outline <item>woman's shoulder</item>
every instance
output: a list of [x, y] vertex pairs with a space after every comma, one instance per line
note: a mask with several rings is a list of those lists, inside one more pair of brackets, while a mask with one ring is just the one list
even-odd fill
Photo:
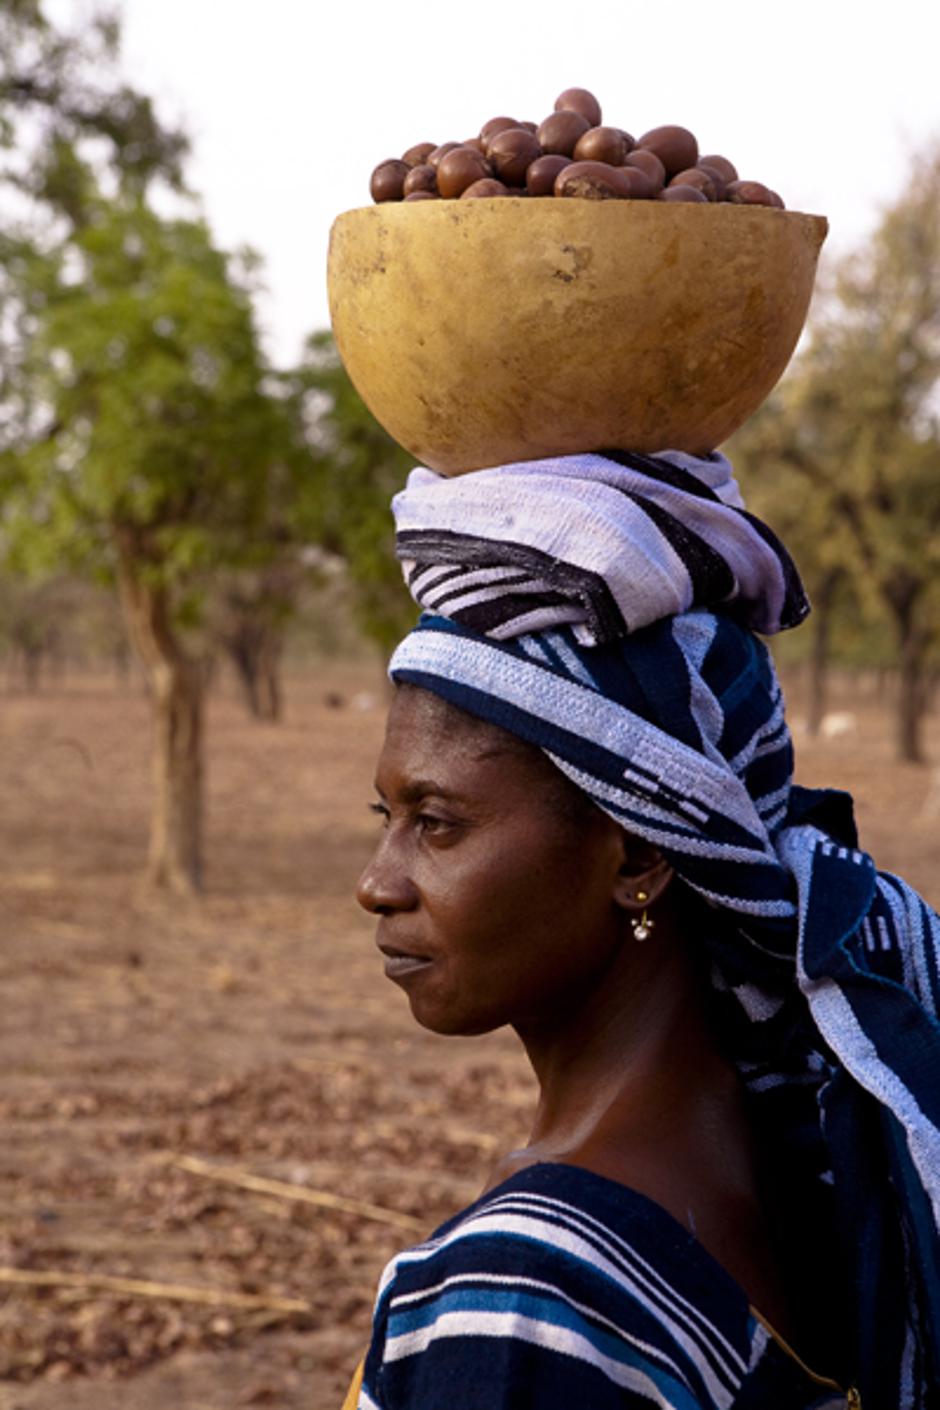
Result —
[[492, 1190], [420, 1245], [397, 1256], [387, 1269], [380, 1288], [373, 1344], [367, 1364], [365, 1405], [423, 1407], [446, 1403], [467, 1410], [532, 1404], [541, 1409], [587, 1403], [597, 1408], [655, 1404], [682, 1408], [731, 1406], [766, 1342], [766, 1332], [755, 1322], [742, 1289], [671, 1215], [639, 1193], [579, 1167], [545, 1163], [525, 1168]]

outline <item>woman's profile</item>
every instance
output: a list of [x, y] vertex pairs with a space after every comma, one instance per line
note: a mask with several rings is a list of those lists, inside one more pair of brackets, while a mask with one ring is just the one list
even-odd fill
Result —
[[539, 1410], [659, 1406], [679, 1410], [796, 1410], [847, 1405], [918, 1410], [940, 1405], [940, 920], [900, 879], [880, 873], [858, 843], [847, 795], [797, 787], [781, 692], [762, 636], [797, 624], [808, 610], [794, 565], [771, 531], [747, 513], [724, 457], [606, 452], [497, 467], [449, 480], [419, 468], [395, 503], [399, 557], [423, 615], [389, 664], [396, 691], [375, 780], [382, 835], [358, 886], [390, 979], [404, 990], [417, 1021], [438, 1034], [479, 1034], [510, 1024], [522, 1040], [540, 1090], [528, 1146], [502, 1155], [481, 1198], [385, 1269], [361, 1383], [349, 1401], [364, 1410]]

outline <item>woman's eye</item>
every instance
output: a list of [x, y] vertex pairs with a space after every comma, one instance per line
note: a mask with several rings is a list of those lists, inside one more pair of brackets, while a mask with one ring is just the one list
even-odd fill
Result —
[[[452, 820], [429, 812], [421, 811], [412, 814], [411, 821], [417, 832], [423, 835], [443, 835], [453, 829], [456, 825]], [[369, 811], [381, 819], [383, 827], [388, 828], [391, 821], [391, 809], [385, 802], [374, 802], [369, 804]]]
[[467, 824], [466, 819], [450, 814], [422, 810], [415, 814], [414, 824], [419, 834], [424, 837], [433, 838], [436, 844], [447, 845], [457, 841], [464, 835]]

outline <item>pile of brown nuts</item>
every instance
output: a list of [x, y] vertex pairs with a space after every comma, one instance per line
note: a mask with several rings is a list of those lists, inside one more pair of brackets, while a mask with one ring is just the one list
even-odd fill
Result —
[[588, 90], [571, 87], [559, 96], [550, 115], [538, 125], [498, 115], [484, 124], [478, 135], [463, 142], [419, 143], [409, 148], [400, 159], [382, 161], [371, 174], [370, 191], [374, 202], [513, 196], [543, 196], [751, 204], [784, 208], [778, 194], [758, 181], [740, 180], [733, 164], [721, 155], [700, 155], [696, 136], [681, 126], [660, 126], [635, 139], [621, 128], [603, 125], [600, 104]]

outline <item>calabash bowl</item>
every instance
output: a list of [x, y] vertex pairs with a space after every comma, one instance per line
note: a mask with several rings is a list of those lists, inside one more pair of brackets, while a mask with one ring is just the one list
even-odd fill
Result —
[[331, 230], [328, 281], [332, 325], [340, 355], [355, 386], [379, 422], [422, 463], [449, 475], [497, 464], [609, 447], [649, 452], [670, 448], [701, 455], [717, 447], [755, 411], [782, 375], [804, 325], [827, 221], [819, 216], [752, 206], [504, 197], [493, 199], [382, 204], [341, 214]]

